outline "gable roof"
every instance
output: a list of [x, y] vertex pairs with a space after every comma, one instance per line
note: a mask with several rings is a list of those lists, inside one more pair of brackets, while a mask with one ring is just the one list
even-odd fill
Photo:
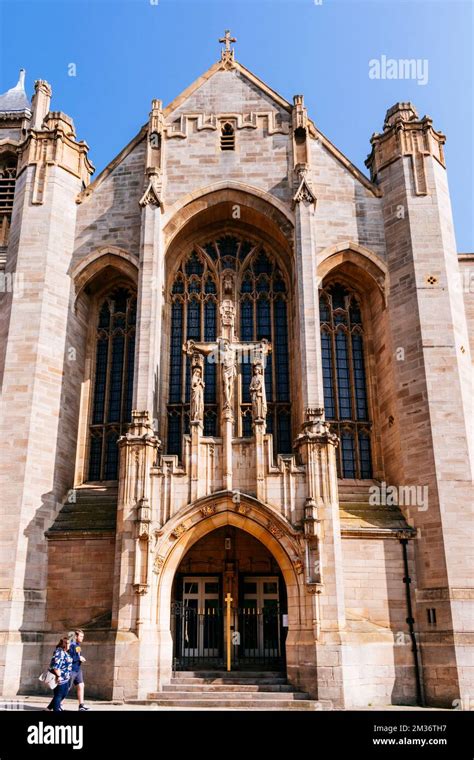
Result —
[[[280, 107], [290, 113], [293, 107], [291, 103], [270, 87], [261, 79], [242, 64], [232, 58], [230, 67], [223, 58], [216, 62], [167, 105], [163, 110], [163, 116], [166, 118], [218, 72], [229, 69], [236, 70], [251, 83], [259, 89], [271, 99]], [[378, 197], [382, 194], [380, 189], [369, 179], [317, 128], [312, 119], [308, 117], [309, 132], [312, 137], [317, 139], [328, 151], [340, 163], [374, 195]], [[77, 202], [80, 203], [92, 193], [135, 147], [146, 135], [148, 122], [143, 125], [138, 133], [102, 171], [89, 186], [78, 195]]]

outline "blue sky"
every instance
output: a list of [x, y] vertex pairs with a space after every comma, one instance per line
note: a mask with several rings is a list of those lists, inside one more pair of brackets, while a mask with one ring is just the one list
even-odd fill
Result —
[[[99, 172], [137, 132], [148, 116], [152, 97], [169, 102], [220, 57], [218, 39], [228, 27], [237, 39], [236, 58], [289, 100], [297, 93], [303, 93], [310, 115], [322, 131], [363, 171], [371, 134], [382, 129], [385, 112], [397, 100], [412, 100], [421, 115], [431, 115], [435, 128], [447, 134], [446, 156], [459, 252], [473, 251], [473, 110], [472, 1], [457, 0], [346, 0], [248, 0], [89, 0], [0, 0], [1, 43], [0, 62], [0, 92], [15, 84], [20, 66], [27, 69], [27, 92], [31, 96], [35, 79], [47, 79], [53, 87], [53, 108], [65, 112], [74, 118], [78, 138], [88, 141], [92, 161]], [[370, 79], [369, 61], [383, 57], [398, 59], [413, 58], [428, 61], [428, 82], [423, 85], [412, 79]], [[71, 62], [76, 66], [76, 76], [69, 76]]]

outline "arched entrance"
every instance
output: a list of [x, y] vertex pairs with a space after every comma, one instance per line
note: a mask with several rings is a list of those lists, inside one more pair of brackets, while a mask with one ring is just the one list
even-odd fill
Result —
[[[175, 666], [174, 658], [179, 657], [180, 649], [175, 647], [176, 633], [171, 616], [172, 602], [183, 601], [184, 589], [183, 582], [186, 574], [214, 578], [221, 574], [221, 584], [225, 583], [225, 557], [220, 559], [221, 568], [218, 573], [216, 565], [207, 565], [209, 558], [217, 562], [217, 556], [203, 549], [207, 545], [198, 543], [208, 536], [210, 541], [243, 534], [254, 539], [243, 553], [243, 564], [237, 566], [236, 585], [237, 595], [231, 604], [239, 610], [239, 567], [243, 572], [240, 581], [240, 600], [249, 602], [246, 608], [258, 607], [258, 602], [271, 595], [270, 585], [264, 588], [264, 577], [278, 577], [278, 605], [281, 667], [285, 668], [290, 682], [296, 686], [305, 685], [305, 673], [312, 677], [311, 669], [314, 665], [314, 621], [318, 618], [315, 609], [316, 597], [306, 591], [303, 568], [304, 554], [299, 535], [272, 509], [253, 497], [242, 493], [222, 491], [197, 500], [174, 516], [159, 533], [154, 551], [154, 568], [156, 608], [156, 620], [158, 680], [160, 685], [169, 683]], [[206, 588], [188, 587], [188, 599], [195, 598], [205, 607]], [[208, 589], [209, 595], [215, 593], [223, 604], [225, 584], [216, 590]], [[245, 586], [246, 580], [252, 576], [261, 578], [256, 587]], [[238, 540], [236, 547], [246, 548]], [[250, 560], [253, 556], [255, 561], [252, 570]]]
[[225, 669], [240, 670], [283, 670], [285, 666], [285, 642], [288, 626], [287, 594], [284, 579], [278, 564], [269, 550], [256, 538], [235, 526], [227, 525], [209, 533], [194, 544], [183, 558], [175, 574], [171, 596], [171, 626], [173, 641], [173, 670]]

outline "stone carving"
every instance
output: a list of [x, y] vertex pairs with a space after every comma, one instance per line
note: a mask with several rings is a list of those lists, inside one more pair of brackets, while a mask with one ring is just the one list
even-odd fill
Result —
[[277, 525], [271, 521], [269, 521], [267, 526], [269, 531], [275, 538], [280, 539], [284, 536], [284, 531]]
[[179, 539], [187, 530], [187, 526], [183, 523], [181, 523], [172, 530], [171, 536], [175, 538], [175, 539]]
[[205, 384], [203, 378], [202, 354], [193, 354], [192, 365], [191, 393], [190, 416], [191, 422], [198, 422], [202, 423], [204, 415], [204, 390]]
[[304, 571], [304, 564], [301, 559], [297, 558], [296, 557], [293, 561], [293, 565], [296, 573], [299, 575], [303, 573]]
[[216, 509], [217, 509], [216, 505], [206, 505], [200, 509], [200, 511], [203, 517], [208, 517], [216, 513]]
[[232, 402], [234, 379], [237, 372], [235, 350], [229, 340], [225, 339], [221, 342], [222, 372], [223, 394], [223, 406], [224, 410], [231, 410], [232, 406]]
[[253, 366], [253, 374], [250, 385], [250, 394], [252, 405], [252, 415], [254, 423], [258, 423], [265, 422], [267, 413], [267, 406], [265, 384], [262, 362], [255, 362]]
[[[228, 331], [230, 339], [234, 333], [235, 309], [233, 302], [229, 299], [224, 299], [220, 307], [221, 322], [224, 333], [226, 327], [231, 328]], [[232, 288], [232, 284], [230, 287]]]
[[236, 511], [241, 514], [243, 515], [247, 515], [249, 514], [251, 510], [249, 506], [240, 503], [236, 505]]
[[162, 209], [163, 207], [161, 198], [162, 186], [162, 180], [159, 172], [154, 172], [149, 174], [149, 180], [145, 192], [139, 201], [139, 205], [142, 207], [152, 204]]
[[164, 557], [157, 555], [154, 561], [153, 568], [153, 572], [158, 575], [161, 571], [163, 567], [165, 561]]
[[306, 172], [300, 172], [300, 182], [297, 190], [293, 198], [293, 207], [298, 203], [302, 202], [305, 204], [316, 206], [316, 197], [311, 188], [310, 183]]

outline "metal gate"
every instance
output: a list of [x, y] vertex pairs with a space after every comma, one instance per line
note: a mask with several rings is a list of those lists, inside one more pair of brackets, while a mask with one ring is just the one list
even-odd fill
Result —
[[226, 609], [214, 606], [200, 609], [183, 601], [174, 601], [172, 605], [172, 628], [174, 644], [174, 670], [221, 669], [227, 668], [228, 647], [230, 649], [231, 670], [254, 669], [280, 670], [284, 668], [284, 638], [286, 629], [283, 628], [279, 604], [261, 608], [247, 606], [240, 608], [235, 608], [230, 611], [230, 642], [226, 636]]

